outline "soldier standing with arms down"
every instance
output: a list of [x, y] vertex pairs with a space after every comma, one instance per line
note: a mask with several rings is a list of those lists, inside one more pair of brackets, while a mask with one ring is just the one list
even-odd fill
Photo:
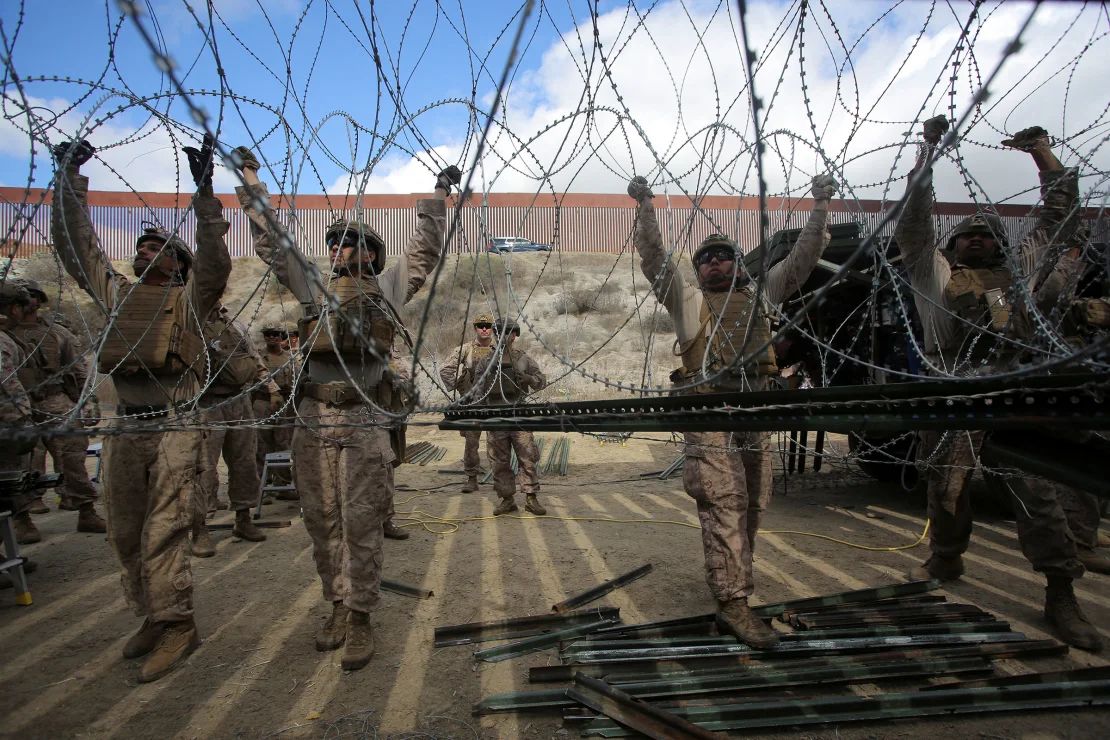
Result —
[[[720, 233], [706, 238], [692, 256], [697, 285], [688, 284], [664, 247], [647, 179], [635, 176], [629, 184], [628, 193], [638, 204], [634, 243], [641, 258], [641, 268], [656, 296], [673, 318], [677, 337], [676, 350], [684, 365], [670, 376], [682, 392], [708, 392], [765, 390], [768, 378], [778, 372], [771, 347], [770, 308], [799, 290], [814, 269], [829, 239], [826, 229], [827, 211], [837, 183], [827, 175], [813, 179], [813, 209], [790, 255], [770, 268], [759, 284], [753, 284], [736, 264], [741, 256], [737, 243]], [[772, 494], [772, 460], [768, 433], [686, 432], [685, 441], [684, 489], [697, 502], [708, 585], [718, 602], [717, 625], [754, 648], [768, 648], [778, 643], [778, 636], [752, 612], [747, 599], [754, 591], [752, 561], [757, 531]]]
[[198, 405], [203, 409], [202, 422], [206, 428], [199, 470], [193, 533], [192, 554], [198, 557], [211, 557], [216, 553], [206, 523], [207, 512], [217, 508], [219, 481], [218, 463], [222, 454], [228, 469], [228, 498], [235, 517], [232, 535], [251, 542], [262, 542], [267, 538], [251, 520], [250, 509], [257, 499], [260, 483], [256, 466], [257, 442], [251, 394], [257, 388], [268, 393], [271, 413], [283, 404], [278, 385], [269, 379], [269, 372], [251, 343], [247, 330], [234, 321], [225, 306], [214, 309], [204, 328], [215, 378], [204, 389]]
[[[542, 370], [524, 351], [514, 347], [515, 340], [520, 336], [520, 327], [514, 320], [498, 319], [493, 328], [496, 344], [488, 356], [475, 362], [471, 379], [473, 397], [489, 405], [511, 405], [521, 402], [528, 393], [544, 389], [547, 382]], [[537, 469], [538, 449], [531, 431], [487, 431], [487, 454], [492, 468], [494, 490], [500, 500], [494, 511], [497, 516], [517, 511], [515, 496], [518, 479], [526, 498], [525, 509], [536, 516], [546, 515], [546, 509], [538, 502], [539, 482]], [[511, 466], [511, 451], [516, 452], [520, 473], [514, 477]]]
[[194, 488], [203, 435], [181, 411], [184, 406], [193, 404], [206, 380], [207, 361], [202, 333], [204, 322], [221, 297], [232, 267], [224, 236], [230, 227], [211, 185], [213, 139], [206, 135], [201, 150], [185, 148], [197, 190], [192, 203], [196, 219], [197, 258], [180, 239], [154, 227], [138, 236], [133, 264], [136, 282], [116, 272], [100, 248], [87, 207], [88, 180], [78, 169], [95, 153], [84, 140], [54, 147], [57, 169], [52, 212], [52, 235], [55, 249], [70, 275], [97, 301], [109, 320], [97, 360], [100, 372], [111, 375], [119, 398], [118, 418], [113, 421], [104, 443], [103, 485], [107, 504], [109, 543], [120, 560], [125, 596], [145, 622], [122, 649], [125, 658], [147, 657], [139, 672], [139, 682], [155, 681], [181, 663], [201, 643], [194, 620], [188, 534], [193, 518]]
[[299, 423], [293, 435], [294, 476], [325, 597], [332, 605], [332, 613], [315, 640], [320, 652], [345, 647], [341, 663], [345, 670], [359, 670], [369, 662], [375, 649], [369, 614], [378, 603], [383, 553], [383, 527], [393, 499], [393, 452], [388, 428], [395, 420], [382, 410], [393, 407], [393, 375], [386, 370], [394, 337], [401, 326], [400, 310], [422, 286], [442, 255], [446, 216], [445, 198], [462, 176], [457, 167], [449, 167], [437, 176], [435, 197], [417, 201], [417, 226], [404, 251], [389, 269], [385, 269], [386, 245], [374, 230], [362, 222], [342, 220], [328, 228], [324, 238], [331, 252], [332, 274], [322, 279], [272, 217], [267, 218], [268, 192], [257, 176], [259, 162], [248, 149], [241, 147], [234, 152], [239, 156], [245, 186], [236, 190], [245, 213], [249, 216], [256, 251], [301, 304], [304, 314], [299, 326], [307, 376], [298, 408]]
[[[0, 281], [0, 423], [7, 429], [28, 431], [31, 422], [32, 408], [31, 399], [20, 379], [20, 371], [27, 361], [26, 354], [11, 329], [23, 322], [32, 300], [26, 288], [11, 278], [3, 277]], [[29, 465], [29, 452], [34, 448], [34, 436], [3, 440], [0, 444], [0, 471], [11, 472], [25, 472]], [[17, 537], [22, 544], [20, 534], [21, 521], [26, 515], [13, 511]]]
[[[476, 397], [472, 392], [476, 377], [476, 366], [487, 359], [493, 352], [493, 317], [487, 313], [480, 313], [474, 318], [475, 339], [461, 346], [450, 361], [440, 371], [440, 378], [449, 390], [457, 390], [460, 394], [460, 403], [469, 404], [479, 404], [484, 402], [484, 398]], [[479, 488], [478, 476], [482, 473], [479, 451], [479, 446], [482, 434], [481, 430], [464, 430], [459, 432], [464, 439], [463, 465], [467, 480], [461, 489], [463, 493], [476, 492]]]
[[[936, 375], [970, 375], [988, 372], [1013, 360], [1015, 327], [1011, 319], [1011, 291], [1017, 287], [1005, 253], [1008, 245], [1001, 220], [994, 214], [977, 213], [956, 226], [946, 246], [952, 261], [937, 247], [933, 218], [932, 168], [920, 172], [915, 188], [913, 175], [926, 165], [949, 125], [942, 115], [923, 123], [924, 142], [913, 170], [895, 236], [908, 271], [924, 333], [924, 351]], [[1062, 641], [1081, 649], [1098, 651], [1102, 641], [1078, 605], [1072, 584], [1084, 571], [1068, 520], [1052, 484], [1042, 479], [1007, 479], [1004, 484], [1014, 498], [1017, 533], [1024, 555], [1047, 580], [1044, 615]], [[969, 545], [973, 524], [968, 487], [976, 466], [985, 432], [954, 431], [922, 433], [919, 454], [928, 458], [927, 488], [931, 557], [909, 573], [910, 579], [956, 580], [964, 573], [962, 555]], [[1044, 129], [1030, 128], [1003, 142], [1005, 146], [1030, 152], [1039, 170], [1043, 203], [1036, 228], [1022, 243], [1019, 256], [1028, 290], [1038, 306], [1052, 307], [1077, 266], [1074, 256], [1061, 258], [1044, 274], [1044, 252], [1072, 241], [1078, 233], [1078, 172], [1063, 167], [1049, 147]]]
[[[87, 379], [87, 369], [75, 338], [67, 329], [42, 317], [39, 310], [47, 301], [47, 295], [34, 280], [21, 280], [31, 299], [22, 321], [9, 330], [18, 340], [26, 352], [27, 362], [20, 371], [21, 381], [31, 398], [36, 424], [62, 426], [79, 399]], [[104, 533], [107, 526], [94, 507], [98, 495], [89, 478], [86, 466], [86, 438], [82, 435], [60, 434], [46, 437], [42, 443], [54, 460], [56, 471], [63, 474], [63, 498], [70, 507], [79, 510], [77, 532]], [[16, 519], [20, 544], [40, 542], [41, 536], [29, 516]], [[45, 452], [41, 458], [41, 472], [45, 472]], [[37, 461], [33, 455], [33, 468]]]
[[[261, 476], [267, 454], [291, 450], [292, 435], [295, 416], [294, 401], [294, 387], [300, 375], [300, 370], [297, 353], [289, 349], [289, 333], [284, 327], [268, 326], [261, 330], [265, 346], [261, 359], [269, 372], [269, 379], [276, 384], [282, 399], [282, 406], [274, 411], [271, 393], [266, 388], [255, 388], [252, 393], [255, 418], [259, 423], [257, 444], [256, 465], [259, 476]], [[298, 500], [297, 491], [278, 491], [275, 497], [281, 500]], [[275, 476], [275, 480], [280, 480], [287, 483], [290, 479], [286, 476]]]

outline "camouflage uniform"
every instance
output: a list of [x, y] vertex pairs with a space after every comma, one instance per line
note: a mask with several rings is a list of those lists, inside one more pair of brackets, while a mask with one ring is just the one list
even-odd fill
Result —
[[[756, 286], [750, 284], [728, 292], [708, 291], [686, 281], [665, 249], [651, 196], [639, 199], [634, 244], [641, 258], [641, 271], [652, 284], [655, 295], [674, 319], [678, 350], [683, 359], [683, 367], [671, 376], [678, 386], [694, 386], [694, 392], [733, 390], [764, 390], [767, 376], [777, 371], [769, 347], [759, 357], [753, 354], [770, 343], [769, 316], [770, 307], [796, 292], [812, 272], [828, 241], [826, 230], [827, 204], [817, 202], [791, 254], [770, 269], [762, 286], [763, 306], [755, 305]], [[769, 434], [760, 432], [687, 432], [685, 438], [684, 489], [696, 502], [701, 526], [707, 585], [721, 604], [747, 598], [754, 590], [752, 563], [756, 532], [772, 495], [772, 462]], [[751, 358], [746, 367], [728, 369], [722, 359], [727, 356]]]
[[[451, 359], [440, 371], [441, 380], [449, 390], [456, 390], [462, 395], [461, 402], [473, 404], [482, 404], [485, 400], [471, 392], [476, 378], [476, 365], [491, 355], [495, 348], [493, 344], [482, 345], [475, 340], [462, 345], [453, 355]], [[469, 477], [476, 477], [482, 473], [479, 448], [482, 432], [479, 430], [459, 431], [464, 440], [463, 464], [465, 474]]]
[[[471, 379], [473, 397], [486, 405], [510, 405], [520, 402], [528, 393], [541, 390], [548, 384], [543, 372], [531, 357], [514, 347], [506, 351], [496, 346], [488, 356], [474, 361]], [[518, 484], [533, 508], [538, 508], [534, 501], [540, 489], [537, 468], [539, 453], [533, 434], [528, 431], [500, 431], [487, 431], [487, 454], [493, 474], [494, 491], [502, 501], [513, 501]], [[511, 451], [516, 451], [520, 471], [514, 476], [511, 466]]]
[[[65, 424], [72, 413], [87, 380], [88, 371], [75, 337], [64, 327], [38, 317], [30, 322], [25, 322], [14, 329], [24, 347], [28, 350], [29, 362], [24, 371], [24, 386], [28, 389], [35, 412], [35, 421], [40, 425], [57, 426]], [[94, 503], [99, 495], [89, 478], [86, 466], [86, 437], [79, 435], [56, 435], [43, 439], [44, 451], [33, 453], [32, 468], [45, 473], [45, 456], [48, 451], [53, 460], [55, 471], [63, 474], [62, 499], [73, 508]]]
[[231, 509], [238, 512], [248, 509], [256, 502], [260, 485], [259, 472], [256, 467], [257, 437], [254, 427], [255, 417], [250, 398], [257, 389], [273, 397], [279, 394], [277, 385], [269, 379], [269, 372], [251, 343], [247, 330], [221, 309], [205, 326], [210, 345], [221, 345], [228, 356], [223, 368], [214, 368], [217, 377], [204, 389], [199, 405], [204, 409], [202, 420], [206, 427], [205, 441], [200, 463], [196, 512], [199, 523], [203, 523], [206, 513], [217, 508], [219, 481], [218, 465], [221, 453], [228, 467], [228, 497]]
[[[250, 219], [256, 253], [272, 267], [279, 281], [293, 293], [304, 309], [301, 343], [307, 378], [298, 407], [299, 423], [293, 434], [294, 475], [326, 600], [341, 601], [354, 612], [366, 613], [378, 604], [383, 552], [383, 528], [393, 497], [393, 453], [389, 430], [392, 419], [366, 401], [366, 396], [379, 406], [391, 406], [392, 383], [383, 377], [385, 366], [358, 343], [350, 349], [333, 349], [333, 342], [341, 342], [338, 327], [341, 317], [332, 318], [328, 303], [310, 274], [292, 254], [278, 246], [288, 235], [274, 232], [255, 203], [269, 197], [265, 185], [236, 188], [242, 207]], [[403, 254], [378, 276], [322, 277], [329, 291], [347, 290], [348, 310], [377, 318], [385, 311], [394, 317], [422, 286], [440, 258], [445, 228], [446, 211], [443, 199], [421, 199], [417, 204], [417, 226]], [[390, 346], [378, 347], [378, 353], [388, 355]]]
[[[183, 363], [171, 358], [162, 369], [134, 368], [121, 363], [109, 369], [119, 398], [119, 417], [111, 423], [103, 448], [103, 488], [107, 504], [109, 542], [121, 562], [124, 593], [137, 613], [157, 623], [191, 622], [193, 610], [188, 535], [193, 516], [193, 491], [204, 432], [180, 426], [190, 423], [177, 409], [196, 400], [203, 379], [203, 362]], [[87, 202], [88, 178], [73, 171], [59, 174], [52, 207], [52, 233], [55, 249], [70, 275], [97, 301], [103, 313], [116, 317], [106, 330], [111, 341], [127, 315], [127, 305], [140, 285], [117, 273], [101, 250], [89, 216]], [[198, 193], [193, 202], [197, 220], [195, 261], [185, 288], [154, 291], [164, 296], [164, 311], [178, 317], [203, 354], [202, 325], [224, 291], [232, 266], [224, 237], [229, 227], [218, 198]], [[166, 430], [134, 431], [137, 415]]]
[[270, 392], [264, 389], [257, 389], [252, 392], [255, 419], [259, 420], [256, 466], [260, 476], [265, 460], [265, 456], [270, 453], [291, 450], [295, 416], [293, 393], [296, 380], [300, 373], [298, 356], [296, 352], [287, 350], [277, 353], [262, 351], [261, 358], [268, 371], [268, 377], [275, 383], [285, 404], [276, 413], [272, 409]]
[[[0, 316], [0, 424], [12, 429], [27, 425], [30, 420], [32, 411], [31, 400], [19, 377], [19, 369], [26, 363], [26, 356], [18, 341], [9, 333], [8, 322], [6, 316]], [[29, 462], [27, 453], [9, 439], [0, 443], [0, 471], [26, 470]], [[14, 286], [0, 285], [0, 290], [12, 290]]]
[[[916, 306], [924, 328], [924, 354], [934, 367], [934, 374], [976, 374], [1012, 360], [1017, 351], [1008, 336], [1021, 332], [1019, 318], [1010, 319], [1007, 300], [987, 305], [975, 295], [990, 287], [1009, 295], [1015, 292], [1013, 279], [1001, 249], [995, 263], [974, 268], [956, 262], [952, 264], [938, 248], [932, 219], [933, 199], [930, 170], [925, 172], [918, 188], [910, 192], [895, 235], [914, 290]], [[922, 432], [919, 456], [926, 466], [931, 549], [938, 556], [954, 558], [967, 550], [973, 526], [967, 485], [978, 463], [984, 432]], [[1057, 499], [1055, 485], [1042, 479], [1011, 477], [990, 481], [1013, 496], [1018, 535], [1023, 552], [1038, 572], [1075, 578], [1083, 573], [1067, 514]], [[1041, 274], [1044, 252], [1075, 233], [1075, 209], [1078, 191], [1076, 170], [1044, 171], [1040, 173], [1043, 202], [1037, 228], [1022, 241], [1019, 254], [1026, 287], [1042, 308], [1055, 304], [1077, 267], [1074, 261], [1062, 256], [1050, 274]], [[1085, 516], [1078, 508], [1070, 514]]]

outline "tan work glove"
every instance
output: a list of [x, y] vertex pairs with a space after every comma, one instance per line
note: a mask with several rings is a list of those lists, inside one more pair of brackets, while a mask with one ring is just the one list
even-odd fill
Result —
[[927, 120], [923, 123], [922, 134], [924, 141], [932, 146], [938, 145], [942, 137], [949, 130], [950, 124], [946, 117], [942, 115], [938, 115]]
[[818, 175], [813, 178], [811, 187], [812, 197], [817, 201], [827, 201], [831, 200], [838, 190], [838, 183], [831, 175], [827, 174]]

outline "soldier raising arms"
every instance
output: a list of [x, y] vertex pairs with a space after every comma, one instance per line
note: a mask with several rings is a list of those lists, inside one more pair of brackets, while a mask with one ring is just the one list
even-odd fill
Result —
[[122, 564], [124, 593], [145, 622], [122, 650], [126, 659], [147, 656], [138, 676], [141, 682], [153, 681], [172, 670], [200, 644], [193, 613], [188, 535], [192, 519], [193, 489], [204, 432], [181, 423], [182, 406], [194, 403], [200, 388], [207, 382], [207, 362], [202, 326], [224, 291], [232, 266], [224, 237], [230, 227], [212, 190], [213, 139], [207, 135], [200, 150], [185, 148], [197, 190], [191, 204], [197, 219], [196, 258], [179, 238], [152, 226], [138, 237], [133, 263], [135, 282], [116, 272], [99, 246], [87, 207], [88, 179], [78, 170], [95, 152], [85, 141], [63, 143], [53, 149], [57, 164], [51, 224], [54, 246], [68, 273], [96, 300], [109, 321], [97, 361], [99, 371], [112, 376], [120, 403], [104, 444], [103, 484], [108, 506], [109, 542]]
[[[736, 265], [741, 256], [737, 243], [720, 233], [706, 238], [692, 256], [698, 284], [687, 283], [665, 250], [648, 183], [642, 176], [631, 179], [627, 193], [638, 202], [634, 244], [641, 258], [641, 267], [655, 294], [673, 318], [683, 365], [671, 378], [680, 388], [693, 386], [694, 392], [764, 390], [768, 376], [778, 372], [771, 347], [770, 308], [798, 290], [813, 270], [829, 239], [825, 226], [829, 202], [837, 187], [831, 176], [819, 176], [813, 182], [814, 208], [791, 254], [770, 269], [758, 287]], [[696, 502], [701, 526], [707, 583], [718, 602], [717, 621], [720, 627], [756, 648], [775, 645], [779, 638], [749, 609], [748, 598], [754, 591], [752, 559], [759, 522], [772, 494], [772, 457], [767, 433], [689, 432], [685, 434], [687, 460], [684, 469], [684, 489]]]
[[399, 311], [423, 285], [440, 258], [443, 247], [447, 194], [462, 176], [457, 167], [449, 167], [437, 176], [435, 197], [417, 202], [417, 226], [402, 255], [386, 270], [386, 244], [371, 226], [355, 220], [339, 220], [323, 234], [331, 253], [332, 271], [324, 287], [290, 238], [266, 213], [268, 193], [256, 174], [260, 163], [247, 148], [236, 149], [246, 187], [236, 189], [245, 213], [249, 216], [256, 251], [301, 304], [300, 345], [305, 358], [306, 381], [298, 408], [299, 424], [293, 434], [294, 476], [325, 597], [333, 606], [332, 613], [315, 640], [318, 651], [334, 650], [345, 645], [341, 666], [347, 670], [361, 669], [370, 661], [375, 647], [368, 613], [378, 604], [383, 552], [383, 528], [393, 497], [393, 460], [388, 426], [396, 422], [383, 410], [393, 407], [394, 388], [387, 364], [394, 337], [401, 327]]

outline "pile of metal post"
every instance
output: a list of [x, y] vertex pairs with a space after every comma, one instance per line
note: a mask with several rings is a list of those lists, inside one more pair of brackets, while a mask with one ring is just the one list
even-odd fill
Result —
[[570, 442], [568, 437], [564, 435], [557, 439], [551, 449], [539, 472], [544, 475], [549, 474], [556, 473], [560, 476], [566, 476], [569, 459], [569, 450]]
[[414, 444], [406, 446], [405, 452], [404, 463], [423, 465], [441, 460], [445, 456], [447, 449], [444, 447], [438, 446], [426, 441], [422, 441]]
[[[511, 711], [562, 711], [564, 720], [586, 736], [618, 737], [639, 734], [660, 738], [717, 737], [719, 732], [933, 716], [1110, 705], [1110, 667], [1003, 677], [995, 674], [993, 660], [1064, 655], [1068, 648], [1052, 640], [1031, 640], [991, 614], [971, 605], [955, 603], [934, 592], [940, 583], [927, 580], [761, 606], [758, 615], [779, 621], [780, 646], [757, 651], [718, 631], [713, 613], [634, 625], [620, 624], [617, 610], [602, 608], [481, 625], [437, 629], [437, 645], [462, 644], [451, 631], [464, 630], [469, 641], [526, 637], [522, 640], [475, 653], [481, 660], [502, 660], [543, 649], [558, 648], [559, 664], [531, 668], [528, 681], [552, 687], [488, 696], [474, 707], [475, 714]], [[844, 688], [856, 683], [881, 684], [896, 682], [880, 695], [861, 697]], [[907, 682], [919, 682], [920, 688], [907, 690]]]

